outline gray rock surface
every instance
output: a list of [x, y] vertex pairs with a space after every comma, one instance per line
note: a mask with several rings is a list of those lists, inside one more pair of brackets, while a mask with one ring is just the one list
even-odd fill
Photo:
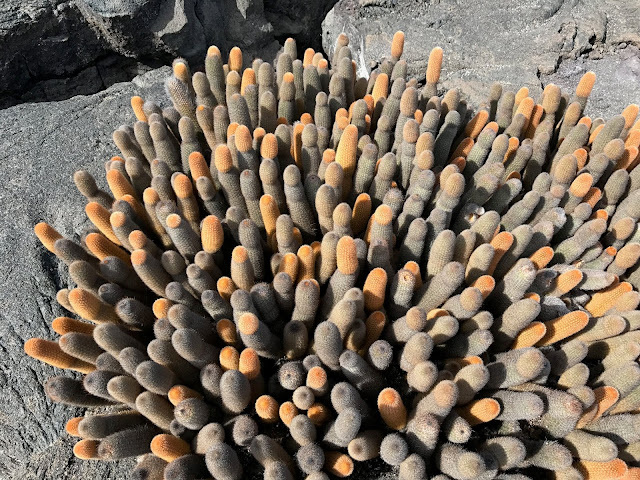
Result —
[[[111, 463], [78, 461], [71, 453], [73, 442], [63, 429], [68, 419], [82, 412], [50, 402], [40, 385], [58, 371], [24, 355], [23, 343], [30, 337], [54, 338], [51, 320], [65, 312], [55, 301], [56, 291], [71, 284], [65, 268], [41, 246], [33, 234], [33, 226], [44, 219], [65, 235], [77, 239], [87, 224], [83, 210], [85, 201], [72, 184], [72, 173], [82, 167], [92, 172], [104, 188], [103, 162], [117, 152], [110, 134], [120, 124], [133, 122], [128, 99], [135, 94], [166, 103], [162, 83], [169, 71], [168, 67], [143, 74], [129, 83], [118, 83], [96, 94], [56, 102], [19, 105], [0, 111], [0, 160], [5, 178], [0, 187], [0, 293], [0, 479], [126, 479], [134, 461]], [[443, 88], [460, 87], [474, 105], [486, 98], [489, 83], [499, 80], [515, 89], [522, 85], [538, 90], [550, 81], [571, 89], [585, 70], [594, 70], [599, 77], [587, 110], [593, 116], [610, 117], [631, 102], [640, 101], [640, 21], [630, 8], [632, 2], [603, 0], [598, 11], [591, 0], [579, 2], [503, 2], [504, 11], [491, 10], [477, 2], [457, 1], [423, 2], [403, 0], [361, 7], [352, 0], [342, 0], [329, 14], [322, 26], [326, 48], [343, 29], [352, 37], [352, 45], [362, 51], [363, 65], [388, 53], [391, 37], [398, 28], [406, 32], [405, 55], [414, 74], [424, 76], [427, 55], [432, 46], [441, 45], [445, 50]], [[89, 28], [77, 2], [58, 0], [3, 1], [7, 7], [0, 15], [0, 95], [6, 95], [8, 86], [27, 85], [35, 98], [72, 94], [81, 84], [84, 92], [96, 91], [136, 71], [139, 64], [133, 59], [131, 72], [117, 73], [135, 38], [122, 43], [97, 43], [94, 28], [111, 28], [126, 20], [104, 6], [125, 3], [82, 0], [104, 24]], [[244, 27], [230, 28], [221, 33], [230, 45], [238, 42], [248, 53], [255, 38], [271, 39], [262, 46], [270, 50], [278, 47], [273, 40], [296, 27], [301, 35], [318, 26], [328, 2], [312, 3], [315, 7], [293, 9], [283, 28], [244, 38], [242, 28], [260, 30], [260, 25], [275, 25], [277, 18], [271, 13], [288, 7], [289, 3], [265, 0], [262, 12], [251, 0], [216, 4], [232, 10]], [[180, 49], [180, 28], [187, 28], [194, 16], [179, 16], [186, 24], [174, 23], [176, 37], [172, 39], [167, 26], [165, 40]], [[131, 0], [126, 5], [142, 9], [151, 2]], [[176, 0], [175, 5], [195, 4], [189, 0]], [[74, 49], [79, 40], [85, 43], [82, 49]]]
[[0, 15], [0, 108], [26, 101], [48, 101], [65, 99], [77, 94], [92, 94], [118, 82], [127, 81], [138, 74], [171, 62], [174, 57], [183, 56], [195, 66], [201, 65], [209, 45], [217, 45], [223, 53], [238, 44], [249, 59], [258, 54], [271, 59], [282, 41], [290, 36], [297, 37], [301, 47], [320, 48], [320, 21], [336, 0], [312, 0], [306, 2], [259, 0], [3, 0]]
[[348, 34], [360, 69], [371, 68], [371, 63], [390, 55], [390, 45], [394, 32], [401, 30], [405, 33], [404, 58], [408, 61], [410, 74], [424, 80], [428, 55], [433, 46], [442, 46], [444, 54], [441, 82], [443, 89], [459, 87], [470, 103], [477, 105], [486, 99], [491, 83], [498, 81], [506, 88], [516, 91], [522, 86], [527, 86], [532, 94], [538, 95], [547, 83], [555, 83], [572, 93], [582, 74], [589, 70], [595, 71], [598, 78], [586, 110], [588, 115], [608, 118], [618, 113], [630, 103], [638, 103], [640, 99], [640, 21], [638, 0], [545, 0], [500, 2], [499, 8], [494, 2], [465, 0], [340, 0], [323, 20], [323, 44], [325, 51], [332, 52], [337, 36], [343, 31]]
[[23, 343], [32, 336], [51, 339], [57, 335], [51, 330], [51, 320], [66, 313], [56, 302], [56, 291], [71, 284], [65, 267], [42, 247], [33, 233], [33, 226], [40, 221], [46, 221], [63, 234], [77, 240], [86, 223], [84, 212], [85, 200], [76, 189], [72, 179], [73, 172], [81, 168], [88, 169], [105, 189], [104, 162], [118, 152], [111, 139], [111, 132], [120, 125], [135, 121], [129, 106], [129, 98], [135, 94], [166, 103], [162, 82], [170, 72], [167, 66], [90, 96], [79, 96], [62, 102], [25, 104], [0, 111], [0, 121], [3, 131], [0, 141], [0, 156], [6, 180], [0, 188], [0, 272], [1, 278], [0, 341], [0, 479], [125, 479], [134, 462], [84, 462], [73, 457], [71, 449], [74, 442], [64, 431], [65, 422], [82, 411], [49, 402], [41, 385], [49, 377], [59, 375], [60, 371], [27, 357], [23, 351]]

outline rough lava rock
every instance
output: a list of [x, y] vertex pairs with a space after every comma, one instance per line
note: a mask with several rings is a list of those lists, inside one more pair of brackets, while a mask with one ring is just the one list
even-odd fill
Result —
[[247, 58], [262, 56], [271, 59], [280, 46], [279, 42], [290, 36], [297, 38], [301, 49], [310, 46], [320, 50], [320, 21], [336, 0], [314, 0], [303, 2], [263, 0], [3, 0], [0, 14], [0, 108], [26, 101], [48, 101], [65, 99], [74, 95], [95, 93], [117, 82], [128, 81], [136, 75], [169, 63], [177, 56], [185, 57], [196, 67], [202, 63], [208, 47], [215, 44], [224, 52], [236, 45], [241, 47]]
[[[41, 384], [57, 370], [24, 355], [23, 344], [30, 337], [54, 338], [50, 320], [65, 313], [55, 302], [56, 291], [72, 284], [64, 267], [40, 245], [33, 232], [33, 225], [45, 219], [64, 235], [77, 239], [87, 222], [81, 213], [86, 203], [71, 181], [74, 170], [85, 167], [105, 187], [103, 163], [117, 152], [110, 135], [118, 125], [134, 120], [128, 105], [131, 94], [166, 102], [162, 83], [170, 71], [167, 67], [140, 75], [129, 83], [118, 83], [96, 94], [50, 103], [23, 104], [0, 111], [0, 160], [5, 178], [0, 191], [0, 274], [2, 279], [0, 323], [0, 479], [127, 479], [134, 460], [113, 463], [81, 461], [72, 456], [72, 441], [63, 429], [67, 419], [82, 412], [48, 401]], [[490, 83], [497, 80], [515, 88], [524, 84], [537, 91], [551, 81], [563, 87], [574, 86], [584, 71], [593, 70], [599, 75], [586, 112], [607, 118], [640, 99], [640, 18], [632, 12], [631, 2], [607, 0], [512, 2], [499, 10], [468, 0], [429, 2], [404, 0], [360, 6], [355, 0], [341, 0], [323, 22], [323, 43], [330, 54], [337, 35], [343, 30], [350, 35], [361, 68], [370, 68], [369, 60], [388, 54], [393, 31], [401, 29], [407, 34], [405, 54], [413, 73], [423, 77], [429, 50], [439, 44], [446, 50], [442, 78], [445, 88], [461, 87], [474, 106], [485, 99]], [[53, 98], [101, 90], [146, 66], [126, 56], [145, 45], [141, 37], [118, 36], [117, 26], [132, 21], [99, 5], [109, 3], [143, 10], [164, 0], [123, 0], [115, 2], [92, 0], [4, 0], [0, 20], [0, 102]], [[176, 11], [167, 12], [161, 41], [171, 48], [191, 48], [204, 37], [197, 49], [219, 40], [222, 48], [238, 43], [250, 58], [257, 38], [270, 39], [261, 48], [277, 49], [275, 39], [288, 34], [286, 29], [269, 30], [277, 18], [268, 12], [288, 8], [289, 1], [259, 0], [218, 1], [218, 11], [232, 12], [225, 29], [207, 34], [205, 29], [194, 31], [188, 26], [190, 21], [204, 22], [198, 6], [210, 4], [208, 0], [175, 0]], [[303, 35], [320, 21], [321, 13], [332, 1], [320, 0], [302, 10], [298, 4], [287, 21]], [[105, 38], [96, 32], [102, 29], [113, 37]], [[186, 34], [196, 43], [181, 43]], [[121, 71], [123, 64], [130, 65], [130, 71]], [[261, 54], [271, 59], [272, 51]]]
[[388, 56], [393, 32], [403, 30], [406, 36], [404, 56], [409, 65], [409, 74], [424, 79], [428, 55], [433, 47], [440, 46], [445, 50], [441, 78], [443, 89], [459, 87], [473, 106], [486, 100], [491, 82], [498, 81], [514, 90], [526, 85], [535, 96], [550, 82], [573, 90], [584, 72], [593, 70], [598, 78], [589, 99], [586, 114], [608, 118], [619, 113], [630, 103], [637, 103], [640, 99], [640, 19], [637, 2], [625, 0], [545, 0], [501, 2], [499, 9], [493, 2], [471, 0], [340, 0], [323, 20], [323, 45], [326, 52], [331, 53], [338, 35], [343, 31], [349, 36], [359, 72], [370, 71], [375, 60]]
[[164, 100], [163, 82], [171, 71], [166, 67], [135, 78], [132, 82], [117, 84], [95, 95], [81, 96], [55, 103], [24, 104], [0, 111], [0, 124], [4, 128], [0, 140], [0, 157], [7, 180], [0, 190], [0, 221], [4, 226], [0, 231], [0, 271], [2, 287], [0, 317], [0, 456], [0, 478], [28, 480], [75, 479], [128, 479], [134, 461], [114, 462], [92, 462], [77, 460], [72, 453], [73, 440], [63, 431], [66, 420], [83, 412], [50, 401], [44, 394], [42, 382], [61, 371], [25, 356], [23, 343], [32, 336], [52, 339], [56, 336], [50, 326], [53, 319], [66, 313], [55, 301], [56, 292], [71, 285], [66, 268], [42, 247], [33, 233], [33, 225], [45, 219], [62, 233], [77, 240], [87, 221], [82, 214], [86, 201], [73, 185], [73, 172], [81, 168], [89, 170], [105, 189], [104, 162], [118, 152], [111, 138], [112, 131], [120, 125], [134, 120], [129, 104], [130, 97], [137, 94], [158, 101]]

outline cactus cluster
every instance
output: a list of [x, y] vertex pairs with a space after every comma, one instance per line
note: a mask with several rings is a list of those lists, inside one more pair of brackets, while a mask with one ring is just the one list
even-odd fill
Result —
[[76, 243], [42, 222], [34, 230], [46, 248], [67, 264], [76, 288], [60, 290], [57, 301], [74, 316], [52, 320], [58, 340], [30, 339], [24, 346], [30, 357], [85, 375], [51, 377], [43, 387], [53, 401], [81, 407], [107, 407], [67, 421], [67, 434], [78, 438], [73, 453], [87, 461], [139, 457], [131, 478], [154, 480], [193, 479], [234, 480], [258, 475], [270, 480], [370, 477], [370, 464], [403, 480], [570, 479], [640, 479], [640, 268], [636, 265], [640, 254], [640, 123], [636, 104], [607, 121], [582, 115], [596, 75], [586, 73], [571, 96], [550, 83], [536, 102], [525, 87], [514, 93], [493, 84], [487, 101], [473, 113], [457, 89], [438, 92], [443, 49], [431, 51], [424, 83], [408, 78], [402, 31], [393, 36], [391, 52], [366, 79], [358, 77], [347, 37], [340, 35], [331, 62], [309, 48], [299, 60], [295, 41], [288, 39], [273, 65], [256, 58], [247, 69], [240, 48], [231, 49], [226, 64], [218, 48], [210, 47], [203, 72], [192, 73], [184, 60], [177, 59], [166, 85], [172, 107], [132, 97], [135, 124], [118, 128], [112, 136], [121, 154], [106, 161], [107, 192], [85, 171], [75, 173], [75, 184], [88, 201], [85, 212], [94, 226]]

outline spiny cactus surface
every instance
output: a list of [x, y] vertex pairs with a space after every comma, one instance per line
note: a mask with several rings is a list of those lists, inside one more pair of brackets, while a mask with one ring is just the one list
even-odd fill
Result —
[[218, 48], [210, 47], [203, 72], [192, 72], [184, 59], [176, 60], [166, 86], [172, 107], [132, 97], [135, 124], [119, 127], [112, 136], [121, 154], [106, 161], [107, 192], [85, 171], [76, 172], [75, 183], [87, 200], [86, 213], [93, 226], [79, 241], [64, 238], [46, 222], [34, 228], [44, 246], [67, 264], [76, 288], [61, 290], [56, 298], [71, 316], [52, 319], [57, 340], [31, 339], [24, 344], [28, 355], [59, 368], [80, 372], [84, 377], [55, 376], [46, 382], [45, 391], [52, 401], [94, 409], [67, 422], [66, 432], [78, 439], [73, 454], [90, 461], [139, 457], [132, 479], [288, 479], [371, 478], [373, 471], [394, 473], [400, 480], [565, 479], [640, 479], [640, 267], [640, 174], [638, 105], [631, 105], [613, 119], [589, 118], [583, 113], [596, 76], [586, 73], [571, 96], [550, 83], [537, 100], [524, 88], [515, 93], [493, 84], [486, 102], [473, 111], [458, 90], [438, 91], [443, 52], [439, 47], [431, 52], [424, 85], [406, 77], [402, 32], [397, 32], [389, 56], [365, 79], [357, 76], [347, 36], [340, 36], [331, 60], [308, 48], [299, 60], [295, 42], [289, 38], [273, 65], [257, 58], [250, 64], [238, 47], [231, 50], [226, 64]]

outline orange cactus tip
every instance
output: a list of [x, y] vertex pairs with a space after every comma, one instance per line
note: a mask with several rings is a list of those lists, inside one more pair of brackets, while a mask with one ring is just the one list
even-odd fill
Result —
[[480, 110], [467, 125], [465, 128], [465, 135], [471, 139], [475, 139], [485, 127], [489, 118], [489, 112], [485, 110]]
[[635, 104], [630, 104], [623, 110], [621, 114], [625, 120], [625, 124], [624, 128], [627, 129], [631, 128], [638, 115], [639, 111], [639, 106]]
[[305, 67], [312, 64], [313, 60], [313, 58], [316, 52], [311, 48], [307, 48], [304, 53], [303, 58], [303, 66]]
[[243, 61], [242, 52], [239, 47], [233, 47], [229, 54], [228, 64], [231, 71], [240, 72], [242, 69]]
[[246, 348], [240, 353], [239, 364], [239, 370], [250, 380], [257, 378], [260, 374], [261, 365], [259, 357], [256, 352], [253, 348]]
[[369, 316], [366, 321], [367, 332], [368, 336], [370, 333], [377, 332], [378, 336], [382, 331], [386, 323], [386, 318], [385, 314], [381, 311], [373, 311]]
[[335, 122], [340, 130], [345, 130], [348, 125], [349, 125], [349, 121], [346, 115], [342, 116], [339, 116], [337, 112], [336, 116], [336, 120]]
[[326, 385], [327, 381], [327, 373], [323, 368], [319, 366], [315, 366], [310, 369], [307, 374], [306, 384], [309, 388], [314, 389], [321, 389]]
[[314, 403], [307, 411], [307, 415], [314, 425], [318, 426], [323, 424], [329, 420], [330, 416], [329, 409], [324, 405], [320, 403]]
[[110, 221], [112, 226], [115, 228], [119, 228], [123, 227], [126, 222], [127, 218], [124, 213], [123, 213], [119, 211], [115, 211], [117, 212], [112, 213], [110, 217]]
[[630, 130], [625, 141], [625, 147], [633, 147], [637, 148], [640, 147], [640, 120], [634, 125], [634, 129]]
[[547, 329], [546, 333], [536, 344], [536, 346], [547, 346], [570, 336], [582, 330], [588, 324], [589, 315], [582, 311], [572, 311], [558, 318], [544, 322]]
[[228, 277], [222, 277], [218, 279], [216, 287], [218, 292], [224, 299], [228, 301], [230, 299], [231, 295], [237, 288], [232, 280]]
[[131, 255], [131, 261], [133, 265], [143, 265], [147, 260], [147, 252], [144, 250], [135, 250]]
[[173, 182], [173, 188], [177, 196], [182, 199], [189, 197], [193, 194], [193, 189], [191, 180], [186, 175], [182, 174], [174, 175]]
[[582, 280], [583, 276], [582, 272], [578, 269], [572, 269], [574, 270], [569, 270], [561, 274], [554, 280], [553, 289], [549, 294], [556, 296], [561, 296], [568, 292], [578, 285]]
[[457, 167], [459, 172], [463, 171], [466, 165], [466, 160], [464, 156], [458, 156], [451, 161], [450, 164], [455, 166]]
[[242, 75], [241, 86], [241, 95], [245, 95], [245, 90], [247, 86], [256, 84], [256, 76], [255, 72], [252, 68], [248, 68], [244, 70]]
[[468, 356], [470, 357], [466, 357], [459, 359], [459, 364], [463, 367], [468, 365], [483, 364], [483, 361], [480, 357], [476, 356]]
[[579, 175], [572, 183], [569, 190], [571, 194], [577, 197], [581, 198], [585, 196], [591, 187], [593, 183], [593, 178], [591, 174], [586, 172]]
[[511, 350], [533, 346], [545, 336], [546, 332], [546, 327], [544, 323], [538, 322], [532, 322], [517, 335], [511, 347]]
[[167, 318], [169, 309], [174, 303], [164, 298], [160, 298], [155, 300], [152, 306], [152, 309], [155, 317], [159, 319], [162, 318]]
[[143, 202], [146, 204], [154, 205], [160, 201], [160, 198], [158, 194], [155, 189], [154, 189], [150, 187], [144, 190], [143, 195]]
[[182, 62], [176, 62], [173, 67], [173, 71], [175, 76], [180, 79], [184, 79], [188, 74], [188, 69], [186, 64]]
[[256, 400], [255, 405], [255, 409], [257, 414], [264, 422], [269, 423], [274, 423], [278, 421], [279, 415], [279, 407], [278, 403], [274, 398], [269, 395], [262, 395]]
[[519, 105], [516, 113], [520, 113], [524, 115], [528, 119], [530, 118], [534, 108], [535, 104], [534, 100], [530, 97], [526, 97], [521, 101]]
[[393, 58], [399, 59], [402, 55], [404, 47], [405, 35], [403, 31], [399, 31], [394, 34], [392, 41], [391, 48], [391, 54]]
[[622, 156], [618, 161], [616, 165], [616, 169], [622, 169], [628, 170], [632, 167], [636, 165], [635, 161], [638, 157], [639, 149], [635, 146], [626, 146]]
[[147, 117], [143, 110], [144, 100], [139, 96], [133, 96], [131, 99], [131, 106], [134, 113], [138, 121], [147, 122]]
[[583, 198], [583, 202], [585, 202], [589, 204], [593, 209], [600, 199], [601, 199], [602, 193], [600, 189], [596, 187], [591, 187], [587, 193]]
[[495, 250], [500, 250], [505, 251], [509, 249], [513, 243], [515, 237], [509, 232], [504, 231], [499, 233], [491, 240], [491, 244]]
[[336, 154], [335, 150], [331, 149], [326, 149], [323, 153], [323, 160], [322, 158], [323, 163], [328, 164], [334, 162]]
[[[344, 118], [348, 120], [349, 114], [346, 108], [341, 108], [337, 110], [335, 116], [336, 121], [340, 118]], [[344, 130], [344, 126], [340, 129]], [[349, 123], [346, 123], [345, 126], [346, 128], [346, 125]]]
[[98, 449], [100, 442], [97, 440], [92, 440], [84, 439], [86, 440], [81, 440], [74, 445], [73, 450], [74, 455], [78, 458], [84, 460], [90, 460], [99, 458], [98, 453]]
[[178, 458], [191, 453], [191, 450], [189, 444], [183, 440], [175, 436], [167, 434], [158, 434], [152, 440], [150, 446], [152, 453], [158, 457], [168, 462], [170, 462]]
[[282, 272], [286, 273], [295, 281], [297, 280], [299, 265], [299, 261], [297, 256], [295, 253], [289, 252], [283, 256], [278, 269], [278, 273]]
[[540, 303], [541, 298], [539, 294], [533, 292], [529, 292], [524, 295], [524, 298], [531, 299], [538, 303]]
[[78, 427], [79, 423], [86, 417], [83, 416], [79, 416], [81, 417], [76, 417], [69, 419], [65, 425], [65, 431], [70, 435], [76, 437], [80, 437], [81, 435], [79, 434]]
[[67, 317], [56, 317], [52, 322], [52, 328], [57, 334], [62, 336], [68, 333], [75, 332], [84, 333], [90, 335], [92, 335], [95, 325], [90, 324], [82, 321]]
[[626, 475], [622, 476], [619, 480], [640, 480], [640, 467], [629, 467], [627, 472]]
[[339, 478], [344, 478], [349, 476], [353, 473], [354, 467], [354, 462], [349, 456], [343, 453], [335, 451], [325, 451], [325, 462], [324, 467], [327, 472]]
[[219, 172], [227, 172], [233, 167], [233, 163], [231, 153], [226, 144], [221, 144], [216, 147], [215, 154], [215, 159], [214, 163], [216, 168]]
[[259, 325], [259, 320], [254, 314], [250, 313], [245, 313], [241, 315], [238, 321], [238, 330], [242, 333], [246, 335], [251, 335], [255, 333], [258, 329]]
[[89, 218], [93, 221], [94, 218], [98, 219], [99, 218], [108, 216], [109, 212], [107, 209], [100, 204], [96, 202], [89, 202], [85, 207], [85, 212]]
[[[227, 137], [230, 138], [234, 135], [235, 135], [237, 129], [239, 125], [237, 122], [231, 122], [227, 129]], [[239, 94], [234, 94], [234, 96], [232, 98], [238, 95]]]
[[407, 411], [402, 401], [400, 394], [393, 388], [385, 388], [380, 393], [377, 401], [378, 405], [378, 409], [384, 422], [392, 429], [396, 430], [400, 430], [406, 426], [407, 418]]
[[181, 225], [182, 221], [182, 217], [178, 214], [173, 213], [167, 216], [166, 221], [167, 226], [174, 229], [179, 227]]
[[464, 177], [459, 173], [452, 173], [447, 179], [442, 190], [452, 197], [460, 197], [464, 192], [465, 184]]
[[235, 324], [231, 320], [227, 319], [220, 319], [216, 324], [216, 330], [219, 336], [225, 343], [229, 344], [237, 342], [237, 337]]
[[479, 289], [482, 295], [483, 299], [486, 299], [491, 292], [492, 292], [495, 287], [495, 279], [490, 275], [482, 275], [469, 286], [474, 287]]
[[385, 292], [387, 281], [387, 275], [385, 270], [379, 267], [377, 267], [370, 272], [365, 281], [363, 289], [365, 304], [368, 310], [373, 311], [381, 309], [385, 299]]
[[618, 480], [624, 477], [628, 472], [628, 465], [622, 460], [617, 458], [608, 462], [598, 462], [581, 460], [576, 462], [574, 465], [582, 474], [585, 480]]
[[201, 237], [203, 250], [208, 253], [215, 253], [221, 248], [224, 241], [224, 236], [222, 224], [217, 217], [213, 215], [209, 215], [203, 219], [201, 226]]
[[510, 158], [512, 154], [516, 152], [520, 144], [519, 138], [515, 137], [511, 137], [508, 141], [508, 147], [506, 152], [503, 158], [503, 163], [508, 159]]
[[580, 80], [576, 89], [576, 96], [584, 98], [589, 96], [595, 83], [596, 79], [596, 75], [593, 71], [589, 71], [584, 74]]
[[427, 69], [426, 74], [426, 79], [427, 83], [434, 84], [438, 82], [440, 75], [443, 58], [443, 49], [440, 47], [436, 47], [431, 50], [429, 57]]
[[405, 269], [411, 272], [417, 280], [420, 276], [420, 268], [416, 261], [407, 261], [403, 267]]
[[36, 235], [46, 249], [55, 254], [55, 250], [54, 245], [56, 240], [63, 238], [55, 229], [48, 224], [44, 222], [37, 223], [34, 228], [34, 231]]
[[591, 422], [599, 418], [609, 409], [618, 402], [620, 395], [619, 391], [615, 388], [610, 386], [604, 386], [593, 389], [595, 398], [594, 402], [584, 413], [581, 417], [576, 426], [578, 428], [583, 428]]
[[445, 316], [449, 316], [449, 312], [448, 311], [443, 309], [437, 308], [438, 309], [433, 309], [428, 312], [427, 313], [427, 319], [430, 320], [437, 318], [439, 318]]
[[520, 104], [522, 100], [529, 96], [529, 89], [526, 87], [521, 87], [518, 91], [515, 96], [515, 103], [516, 105]]
[[495, 133], [497, 133], [499, 129], [497, 122], [493, 121], [491, 122], [490, 122], [485, 126], [485, 130], [486, 129], [492, 130]]
[[253, 132], [253, 137], [256, 141], [258, 139], [262, 139], [265, 137], [266, 133], [265, 129], [261, 127], [257, 127]]
[[545, 267], [552, 259], [554, 254], [554, 250], [548, 246], [546, 246], [541, 248], [532, 254], [529, 258], [532, 262], [537, 271]]
[[374, 215], [374, 220], [380, 225], [389, 225], [393, 218], [393, 213], [390, 207], [386, 204], [382, 204], [375, 210]]
[[583, 124], [587, 126], [590, 130], [591, 129], [592, 123], [592, 121], [590, 117], [586, 116], [584, 117], [582, 117], [578, 122], [579, 124]]
[[233, 249], [232, 254], [232, 261], [236, 262], [237, 263], [243, 263], [248, 260], [248, 253], [246, 248], [242, 246], [238, 246]]
[[31, 338], [25, 342], [24, 347], [25, 353], [30, 356], [37, 359], [42, 356], [47, 354], [50, 349], [50, 347], [54, 342], [38, 338]]
[[172, 405], [177, 406], [181, 402], [186, 399], [193, 398], [202, 398], [202, 395], [198, 392], [190, 388], [183, 385], [175, 385], [169, 390], [168, 394], [168, 398]]
[[74, 288], [69, 293], [69, 300], [74, 308], [83, 310], [88, 311], [94, 311], [95, 315], [92, 315], [92, 318], [98, 314], [98, 310], [100, 307], [100, 300], [89, 292], [80, 288]]
[[373, 98], [375, 103], [381, 98], [386, 98], [388, 94], [389, 78], [387, 74], [383, 73], [378, 75], [375, 81], [374, 86], [372, 93]]
[[286, 83], [293, 83], [294, 81], [294, 76], [292, 72], [286, 72], [283, 77], [283, 81]]
[[350, 275], [355, 273], [358, 266], [357, 250], [353, 238], [344, 235], [338, 242], [336, 250], [337, 260], [337, 267], [339, 271], [345, 274]]
[[252, 135], [248, 128], [244, 125], [239, 125], [235, 133], [235, 144], [238, 151], [243, 152], [247, 152], [252, 149], [252, 144], [253, 140]]
[[208, 47], [207, 54], [207, 56], [221, 56], [221, 53], [218, 47], [214, 45], [215, 46], [212, 46]]
[[134, 249], [140, 249], [144, 248], [147, 244], [148, 238], [141, 230], [135, 230], [130, 233], [128, 238], [131, 245]]
[[485, 398], [477, 400], [457, 409], [458, 414], [466, 420], [472, 426], [473, 426], [488, 422], [495, 418], [500, 414], [501, 408], [497, 400], [489, 398]]
[[277, 139], [273, 133], [267, 133], [262, 140], [260, 152], [262, 157], [272, 159], [276, 158], [278, 153], [278, 146]]
[[281, 404], [279, 410], [279, 416], [285, 425], [289, 426], [294, 417], [298, 415], [298, 410], [296, 406], [290, 400]]
[[239, 351], [232, 346], [226, 346], [221, 349], [219, 356], [219, 360], [221, 367], [225, 370], [237, 370], [239, 366]]
[[602, 130], [604, 128], [604, 124], [601, 124], [595, 128], [591, 134], [588, 141], [588, 144], [591, 145], [595, 139]]

